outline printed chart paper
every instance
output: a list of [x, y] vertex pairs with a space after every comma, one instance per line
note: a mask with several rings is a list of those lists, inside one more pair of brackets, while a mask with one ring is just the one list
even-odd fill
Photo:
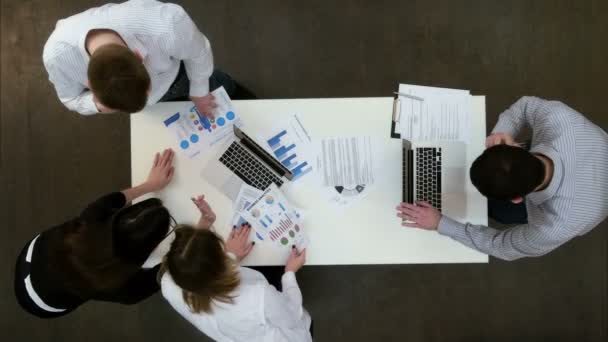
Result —
[[308, 150], [310, 147], [311, 139], [306, 129], [305, 129], [297, 115], [293, 115], [287, 120], [279, 125], [272, 133], [267, 135], [265, 148], [272, 154], [287, 168], [295, 175], [292, 181], [296, 181], [312, 171], [313, 167], [308, 156]]
[[181, 151], [190, 158], [200, 155], [203, 150], [221, 141], [232, 134], [233, 130], [233, 125], [242, 126], [242, 122], [233, 109], [231, 102], [224, 88], [220, 87], [213, 92], [217, 106], [213, 111], [214, 118], [209, 119], [199, 113], [196, 107], [190, 104], [185, 109], [173, 114], [166, 116], [162, 121], [165, 127], [173, 133], [176, 138], [178, 145], [177, 150]]
[[209, 145], [203, 140], [203, 129], [200, 123], [196, 110], [193, 106], [190, 110], [183, 110], [164, 118], [163, 121], [164, 126], [173, 133], [177, 141], [179, 148], [176, 148], [190, 158], [193, 158], [199, 155], [204, 148]]
[[286, 248], [295, 245], [300, 250], [307, 247], [309, 243], [309, 238], [300, 225], [302, 220], [301, 214], [290, 204], [275, 184], [273, 184], [262, 193], [246, 210], [242, 212], [242, 218], [251, 224], [256, 231], [256, 236], [263, 241], [269, 241], [274, 245], [281, 248]]

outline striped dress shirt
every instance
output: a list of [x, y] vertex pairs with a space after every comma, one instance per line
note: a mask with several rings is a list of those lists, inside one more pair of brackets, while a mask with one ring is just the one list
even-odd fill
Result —
[[526, 257], [543, 255], [577, 236], [585, 234], [602, 222], [608, 215], [608, 135], [599, 127], [587, 119], [577, 111], [558, 101], [549, 101], [534, 97], [523, 97], [501, 114], [493, 133], [503, 132], [515, 136], [526, 126], [532, 129], [531, 152], [547, 156], [553, 161], [554, 173], [549, 185], [544, 190], [531, 193], [525, 199], [528, 217], [528, 223], [501, 230], [469, 223], [463, 224], [444, 216], [440, 220], [438, 231], [472, 248], [501, 259], [510, 260]]
[[88, 32], [95, 29], [109, 29], [118, 33], [130, 49], [138, 51], [144, 59], [143, 63], [151, 78], [151, 88], [147, 103], [152, 104], [157, 103], [169, 88], [178, 74], [180, 64], [183, 60], [190, 82], [190, 96], [205, 96], [209, 91], [209, 78], [213, 70], [213, 58], [209, 41], [199, 30], [183, 8], [177, 5], [150, 0], [133, 0], [118, 4], [109, 4], [86, 11], [58, 21], [55, 29], [46, 43], [43, 52], [43, 61], [50, 78], [62, 103], [71, 110], [84, 114], [93, 114], [98, 112], [93, 100], [93, 96], [87, 85], [87, 68], [90, 57], [85, 47], [85, 42]]

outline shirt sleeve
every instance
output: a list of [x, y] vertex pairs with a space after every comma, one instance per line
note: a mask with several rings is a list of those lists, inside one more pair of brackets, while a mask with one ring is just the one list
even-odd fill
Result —
[[68, 74], [61, 69], [60, 62], [56, 60], [52, 60], [50, 61], [45, 61], [45, 66], [49, 75], [49, 81], [53, 84], [60, 101], [69, 109], [77, 112], [83, 115], [89, 115], [99, 113], [93, 99], [93, 95], [91, 91], [86, 89], [83, 85], [69, 77]]
[[126, 205], [126, 196], [121, 192], [114, 192], [109, 194], [108, 194], [101, 197], [87, 206], [83, 211], [80, 216], [85, 222], [89, 222], [91, 223], [104, 221], [113, 215], [117, 211]]
[[463, 224], [444, 216], [439, 221], [438, 232], [441, 234], [449, 237], [483, 253], [505, 260], [513, 260], [525, 257], [531, 257], [540, 256], [548, 253], [562, 244], [569, 240], [572, 236], [562, 236], [559, 238], [555, 238], [556, 234], [551, 234], [549, 226], [540, 226], [529, 224], [518, 225], [504, 230], [500, 230], [481, 225], [474, 225], [469, 223]]
[[203, 96], [209, 94], [209, 78], [213, 71], [213, 56], [210, 44], [208, 40], [199, 30], [195, 24], [182, 7], [174, 4], [171, 8], [175, 13], [173, 17], [174, 23], [174, 29], [169, 40], [168, 53], [173, 57], [183, 61], [185, 66], [186, 72], [190, 81], [190, 96]]
[[535, 97], [530, 97], [526, 96], [521, 98], [509, 108], [500, 114], [498, 122], [492, 131], [492, 133], [507, 133], [515, 137], [521, 132], [524, 127], [535, 127], [535, 122], [540, 110], [548, 101]]
[[283, 292], [277, 291], [274, 286], [267, 284], [265, 289], [264, 306], [264, 311], [267, 322], [273, 331], [274, 337], [273, 341], [312, 341], [307, 320], [307, 314], [302, 305], [302, 295], [293, 272], [286, 272], [282, 278]]

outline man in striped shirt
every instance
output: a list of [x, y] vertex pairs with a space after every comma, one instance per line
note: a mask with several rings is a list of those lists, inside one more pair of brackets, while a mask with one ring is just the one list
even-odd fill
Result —
[[107, 4], [58, 21], [56, 27], [44, 47], [43, 61], [60, 100], [69, 109], [86, 115], [101, 112], [137, 112], [147, 105], [169, 100], [186, 100], [188, 95], [201, 113], [209, 115], [215, 104], [209, 90], [224, 85], [229, 95], [234, 96], [237, 86], [228, 75], [213, 70], [213, 56], [209, 42], [181, 6], [150, 0], [132, 0], [119, 4]]
[[[505, 230], [500, 230], [470, 223], [460, 223], [445, 216], [424, 202], [413, 205], [402, 203], [397, 208], [399, 216], [413, 222], [404, 226], [435, 230], [481, 252], [506, 260], [544, 255], [568, 241], [588, 232], [602, 222], [608, 215], [608, 136], [606, 132], [573, 109], [558, 101], [549, 101], [534, 97], [523, 97], [500, 115], [499, 121], [486, 141], [487, 150], [472, 164], [470, 172], [472, 182], [482, 194], [490, 198], [490, 215], [497, 203], [505, 207], [501, 201], [526, 204], [519, 207], [525, 209], [524, 215], [518, 215], [512, 222], [520, 223]], [[513, 138], [527, 125], [533, 133], [530, 151], [524, 150], [515, 143]]]

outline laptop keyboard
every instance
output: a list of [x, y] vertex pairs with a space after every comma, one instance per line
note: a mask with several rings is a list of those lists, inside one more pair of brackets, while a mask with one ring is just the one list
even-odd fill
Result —
[[229, 147], [218, 160], [222, 163], [249, 185], [261, 190], [267, 189], [270, 184], [275, 183], [279, 188], [283, 183], [283, 181], [273, 173], [262, 163], [258, 160], [248, 151], [235, 141]]
[[432, 148], [422, 147], [420, 148], [416, 148], [416, 168], [415, 172], [416, 192], [415, 197], [416, 201], [425, 201], [429, 203], [434, 207], [441, 211], [441, 148]]

